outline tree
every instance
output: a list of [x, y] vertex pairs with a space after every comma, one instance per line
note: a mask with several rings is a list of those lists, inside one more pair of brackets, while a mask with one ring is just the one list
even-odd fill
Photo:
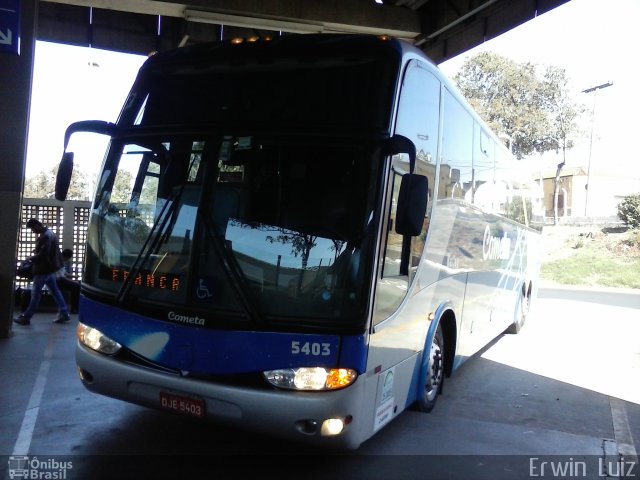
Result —
[[[54, 197], [55, 189], [55, 182], [58, 168], [57, 166], [52, 168], [49, 172], [43, 171], [25, 181], [24, 192], [24, 196], [28, 198], [41, 198], [45, 199]], [[93, 183], [88, 177], [86, 173], [78, 169], [74, 169], [70, 185], [67, 196], [68, 200], [89, 200], [91, 194], [93, 190]]]
[[24, 186], [24, 196], [28, 198], [53, 198], [55, 187], [55, 180], [52, 174], [53, 171], [48, 173], [44, 171], [42, 171], [35, 176], [27, 179]]
[[130, 172], [126, 170], [119, 170], [114, 181], [110, 198], [111, 203], [128, 203], [131, 197], [132, 189], [134, 178]]
[[516, 158], [520, 159], [535, 152], [542, 153], [546, 151], [562, 149], [563, 157], [557, 168], [554, 192], [554, 216], [557, 224], [557, 202], [561, 170], [565, 166], [566, 150], [573, 147], [572, 137], [578, 133], [577, 119], [584, 110], [582, 106], [571, 99], [569, 88], [569, 80], [564, 69], [548, 66], [543, 75], [539, 76], [540, 67], [530, 63], [519, 63], [491, 52], [484, 52], [468, 59], [454, 79], [464, 95], [480, 115], [497, 134], [504, 133], [512, 139], [511, 147]]
[[631, 228], [640, 228], [640, 194], [626, 196], [621, 203], [619, 203], [617, 207], [618, 211], [618, 217], [623, 221], [625, 225]]
[[584, 107], [572, 101], [569, 95], [568, 79], [565, 70], [555, 67], [549, 67], [545, 73], [543, 82], [544, 100], [543, 106], [547, 113], [549, 128], [548, 134], [540, 140], [542, 144], [542, 151], [555, 148], [557, 150], [562, 149], [562, 160], [557, 166], [554, 182], [554, 196], [553, 200], [554, 212], [554, 225], [558, 224], [558, 200], [561, 170], [566, 165], [566, 150], [572, 148], [574, 144], [570, 137], [578, 133], [577, 119], [584, 111]]
[[543, 108], [543, 95], [541, 82], [537, 75], [535, 66], [531, 63], [519, 64], [507, 58], [491, 52], [483, 52], [468, 59], [455, 77], [455, 81], [463, 94], [479, 114], [497, 134], [506, 133], [512, 140], [512, 151], [518, 159], [548, 146], [538, 141], [544, 137], [547, 130], [546, 112]]

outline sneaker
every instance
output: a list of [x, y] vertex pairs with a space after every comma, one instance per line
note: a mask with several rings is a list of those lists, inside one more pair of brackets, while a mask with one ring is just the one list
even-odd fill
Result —
[[55, 323], [62, 323], [66, 322], [70, 320], [70, 318], [69, 314], [61, 314], [52, 322]]
[[14, 322], [21, 325], [30, 325], [30, 318], [25, 316], [26, 315], [21, 315], [18, 317], [13, 319], [13, 323]]

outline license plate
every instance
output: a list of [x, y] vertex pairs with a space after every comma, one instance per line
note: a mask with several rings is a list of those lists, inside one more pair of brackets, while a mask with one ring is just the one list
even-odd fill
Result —
[[174, 394], [166, 392], [160, 392], [160, 404], [161, 408], [175, 412], [183, 415], [192, 416], [198, 418], [204, 418], [205, 414], [205, 402], [201, 399], [197, 399]]

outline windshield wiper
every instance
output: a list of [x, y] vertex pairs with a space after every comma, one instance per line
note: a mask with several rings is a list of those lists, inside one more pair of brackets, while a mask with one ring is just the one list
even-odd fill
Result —
[[248, 282], [232, 251], [231, 252], [217, 233], [211, 217], [209, 209], [205, 212], [200, 211], [200, 216], [204, 224], [209, 235], [212, 239], [212, 244], [221, 264], [249, 319], [256, 323], [260, 323], [262, 319], [260, 314], [249, 297], [248, 286]]
[[184, 191], [185, 184], [182, 184], [180, 190], [174, 195], [169, 197], [163, 206], [158, 217], [159, 221], [155, 222], [132, 266], [129, 274], [121, 286], [116, 296], [118, 302], [123, 303], [128, 295], [135, 279], [138, 275], [143, 265], [145, 265], [152, 254], [164, 240], [174, 222], [168, 221], [175, 216], [181, 198]]
[[[155, 222], [132, 266], [129, 276], [125, 279], [116, 296], [118, 302], [123, 303], [128, 295], [135, 279], [154, 251], [156, 251], [161, 244], [166, 241], [174, 226], [177, 218], [177, 209], [179, 205], [187, 183], [183, 182], [176, 193], [169, 195], [158, 216], [158, 221]], [[165, 155], [169, 153], [161, 146], [154, 145], [149, 147]], [[193, 157], [189, 166], [189, 171], [191, 171], [195, 157]]]

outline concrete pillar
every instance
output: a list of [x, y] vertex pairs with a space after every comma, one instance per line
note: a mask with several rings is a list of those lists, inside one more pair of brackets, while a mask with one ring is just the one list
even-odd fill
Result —
[[[29, 112], [34, 58], [38, 0], [21, 0], [18, 2], [20, 10], [20, 50], [19, 55], [10, 52], [0, 51], [0, 338], [6, 338], [11, 334], [14, 303], [14, 276], [25, 169]], [[13, 38], [15, 42], [15, 31]]]

